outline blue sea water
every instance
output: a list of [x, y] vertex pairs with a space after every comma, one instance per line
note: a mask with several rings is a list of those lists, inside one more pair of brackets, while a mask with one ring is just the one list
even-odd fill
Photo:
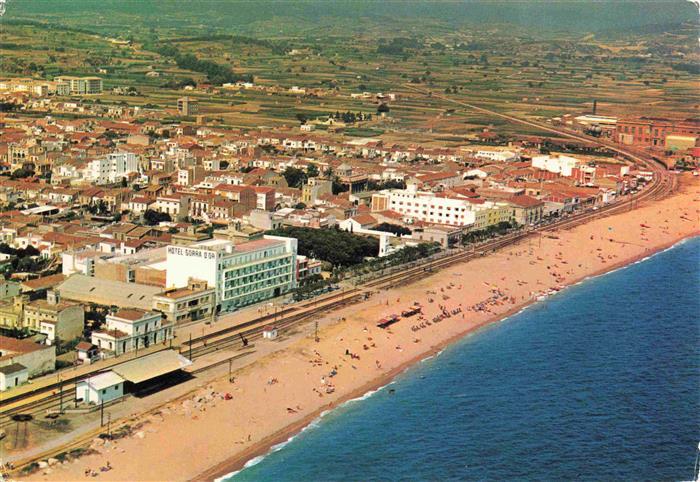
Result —
[[581, 283], [502, 322], [489, 327], [447, 348], [443, 353], [408, 370], [390, 385], [361, 401], [351, 402], [327, 414], [289, 442], [226, 480], [234, 481], [435, 480], [687, 480], [691, 478], [700, 432], [700, 238], [695, 238], [629, 267]]

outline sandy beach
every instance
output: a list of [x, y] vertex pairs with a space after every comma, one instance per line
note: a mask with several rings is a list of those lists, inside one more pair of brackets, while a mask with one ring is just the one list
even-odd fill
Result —
[[[567, 285], [639, 260], [688, 237], [699, 235], [700, 180], [685, 174], [678, 193], [662, 201], [610, 217], [601, 218], [570, 230], [545, 233], [481, 258], [443, 270], [413, 284], [374, 294], [368, 301], [328, 314], [334, 320], [320, 329], [318, 342], [313, 339], [310, 327], [302, 328], [307, 334], [293, 344], [235, 373], [233, 383], [226, 377], [213, 382], [186, 399], [169, 403], [141, 420], [142, 426], [129, 437], [93, 446], [95, 453], [33, 473], [26, 480], [210, 480], [243, 467], [245, 462], [268, 451], [271, 446], [287, 439], [325, 411], [385, 384], [409, 366], [480, 327], [518, 311], [548, 291], [552, 295]], [[375, 326], [379, 319], [408, 309], [416, 302], [422, 307], [422, 314], [402, 319], [385, 330]], [[109, 463], [110, 470], [100, 471]]]

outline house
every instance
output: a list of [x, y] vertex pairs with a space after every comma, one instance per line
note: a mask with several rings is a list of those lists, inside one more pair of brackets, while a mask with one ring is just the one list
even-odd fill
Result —
[[444, 249], [458, 244], [462, 241], [463, 229], [456, 227], [448, 226], [432, 225], [414, 229], [411, 235], [412, 239], [422, 242], [433, 243], [439, 243]]
[[252, 188], [256, 195], [256, 209], [268, 211], [274, 211], [276, 194], [274, 188], [266, 186], [253, 186]]
[[20, 291], [20, 287], [19, 283], [7, 280], [0, 278], [0, 300], [6, 300], [18, 295], [19, 295]]
[[[249, 210], [256, 209], [258, 202], [258, 196], [254, 189], [250, 186], [224, 184], [220, 184], [214, 188], [213, 193], [240, 204], [244, 209]], [[274, 195], [274, 189], [273, 192], [273, 197]]]
[[215, 295], [215, 288], [207, 288], [207, 283], [191, 279], [186, 288], [170, 289], [160, 294], [153, 297], [153, 309], [162, 313], [168, 323], [179, 324], [199, 320], [213, 316], [216, 304]]
[[275, 340], [278, 336], [278, 331], [277, 327], [271, 325], [267, 325], [263, 330], [263, 338], [266, 339], [271, 340]]
[[127, 204], [127, 208], [133, 215], [138, 216], [144, 213], [150, 208], [154, 201], [144, 196], [134, 196]]
[[371, 215], [366, 213], [362, 213], [364, 214], [359, 214], [353, 217], [339, 222], [339, 228], [346, 231], [353, 232], [358, 232], [364, 230], [370, 229], [374, 226], [378, 224], [377, 219]]
[[82, 336], [84, 325], [84, 308], [79, 304], [62, 301], [58, 292], [48, 291], [46, 300], [36, 300], [26, 304], [24, 308], [24, 314], [23, 327], [46, 334], [48, 342], [52, 343], [57, 339], [64, 341], [73, 340]]
[[82, 400], [84, 403], [98, 405], [120, 398], [124, 395], [124, 386], [125, 380], [112, 370], [104, 373], [99, 373], [88, 378], [77, 382], [76, 387], [76, 400]]
[[174, 329], [172, 324], [163, 322], [163, 317], [161, 313], [134, 309], [123, 309], [114, 314], [107, 315], [106, 319], [105, 328], [92, 332], [92, 343], [98, 346], [101, 350], [110, 352], [117, 355], [147, 347], [153, 344], [164, 342], [174, 337]]
[[537, 223], [542, 219], [544, 211], [544, 202], [538, 199], [526, 195], [512, 196], [508, 201], [508, 203], [513, 209], [515, 222], [521, 225], [528, 225]]
[[56, 350], [54, 346], [43, 345], [27, 340], [21, 340], [0, 335], [0, 367], [3, 367], [14, 364], [20, 364], [26, 367], [27, 373], [29, 378], [44, 374], [55, 370]]
[[0, 391], [4, 391], [11, 388], [21, 385], [27, 382], [29, 377], [27, 367], [19, 363], [11, 363], [11, 364], [0, 367]]
[[77, 358], [80, 363], [89, 364], [98, 359], [99, 355], [99, 351], [98, 347], [88, 342], [82, 341], [76, 345]]

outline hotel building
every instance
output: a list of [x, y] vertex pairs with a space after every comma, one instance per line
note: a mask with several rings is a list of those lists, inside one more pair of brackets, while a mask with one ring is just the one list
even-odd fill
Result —
[[372, 212], [392, 210], [406, 216], [425, 222], [458, 226], [467, 226], [475, 223], [475, 214], [470, 203], [464, 199], [455, 197], [439, 196], [432, 192], [418, 191], [414, 185], [410, 185], [406, 190], [386, 190], [372, 196]]
[[209, 240], [187, 246], [168, 246], [166, 264], [166, 285], [168, 289], [184, 287], [193, 279], [205, 281], [209, 287], [215, 288], [218, 311], [231, 311], [243, 306], [278, 296], [295, 288], [297, 284], [296, 278], [297, 260], [297, 240], [292, 238], [265, 236], [261, 239], [238, 244], [225, 240]]

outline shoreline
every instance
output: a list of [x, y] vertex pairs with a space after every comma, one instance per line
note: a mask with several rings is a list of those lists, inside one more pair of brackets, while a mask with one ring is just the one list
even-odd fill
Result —
[[[506, 319], [537, 303], [536, 299], [518, 305], [503, 313], [487, 319], [432, 346], [427, 350], [343, 396], [306, 416], [302, 419], [286, 426], [273, 434], [201, 473], [188, 480], [195, 481], [207, 481], [218, 480], [244, 470], [250, 461], [261, 456], [266, 457], [275, 446], [297, 435], [325, 413], [336, 409], [348, 402], [361, 397], [372, 391], [380, 390], [395, 380], [397, 376], [426, 359], [435, 355], [469, 335]], [[645, 253], [620, 261], [600, 270], [573, 280], [564, 285], [561, 292], [587, 280], [597, 278], [647, 259], [691, 239], [700, 237], [700, 229], [693, 233], [684, 235], [672, 241], [655, 246]]]
[[[531, 307], [543, 293], [554, 293], [639, 262], [690, 238], [700, 236], [696, 220], [700, 214], [700, 183], [689, 177], [676, 194], [661, 201], [564, 230], [552, 230], [534, 239], [530, 237], [479, 258], [449, 267], [405, 285], [376, 292], [368, 300], [318, 316], [320, 341], [314, 341], [312, 327], [308, 323], [292, 330], [279, 341], [265, 341], [264, 355], [236, 371], [234, 382], [220, 374], [205, 380], [195, 391], [166, 402], [147, 413], [133, 413], [128, 423], [138, 423], [140, 431], [104, 446], [91, 444], [91, 454], [17, 478], [24, 480], [76, 480], [110, 462], [110, 471], [96, 470], [100, 480], [212, 480], [233, 474], [316, 423], [320, 417], [352, 400], [369, 396], [372, 392], [391, 383], [400, 374], [464, 338]], [[376, 321], [417, 303], [423, 307], [422, 315], [404, 319], [386, 330], [376, 327]]]

